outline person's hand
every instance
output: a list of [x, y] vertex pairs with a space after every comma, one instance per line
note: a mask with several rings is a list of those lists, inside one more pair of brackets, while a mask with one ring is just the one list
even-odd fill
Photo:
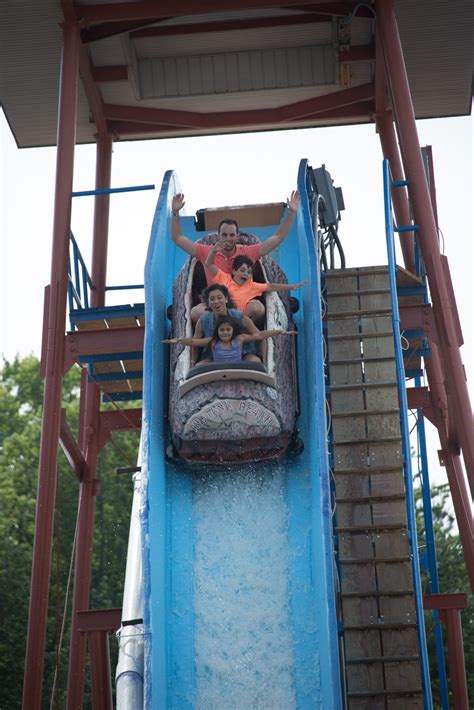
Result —
[[177, 193], [172, 199], [171, 203], [171, 207], [172, 211], [177, 212], [179, 212], [183, 207], [185, 205], [184, 194], [180, 193]]
[[291, 285], [291, 290], [293, 291], [297, 290], [302, 286], [306, 285], [307, 283], [307, 281], [302, 281], [298, 283]]
[[295, 213], [298, 211], [300, 204], [300, 195], [298, 191], [292, 191], [291, 195], [289, 199], [287, 199], [287, 205], [291, 211]]
[[292, 330], [292, 331], [285, 330], [281, 333], [288, 335], [297, 335], [297, 331]]
[[213, 245], [212, 249], [212, 253], [217, 254], [215, 253], [222, 252], [223, 248], [223, 246], [221, 242], [221, 240], [217, 240], [215, 244]]
[[162, 340], [162, 343], [171, 344], [176, 344], [179, 342], [178, 338], [174, 338], [170, 339], [166, 339]]

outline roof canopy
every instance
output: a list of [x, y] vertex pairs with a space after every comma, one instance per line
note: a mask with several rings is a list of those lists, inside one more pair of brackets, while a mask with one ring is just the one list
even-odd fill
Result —
[[[62, 35], [60, 25], [65, 20], [77, 22], [81, 30], [80, 83], [77, 124], [77, 143], [93, 142], [96, 131], [112, 133], [116, 139], [155, 138], [369, 122], [382, 103], [389, 107], [383, 75], [383, 62], [376, 49], [376, 20], [370, 3], [285, 0], [283, 8], [268, 0], [143, 0], [135, 2], [105, 2], [60, 0], [27, 0], [6, 3], [0, 29], [1, 63], [0, 98], [19, 147], [55, 145]], [[417, 118], [465, 115], [470, 113], [472, 16], [469, 2], [395, 0], [396, 14]]]

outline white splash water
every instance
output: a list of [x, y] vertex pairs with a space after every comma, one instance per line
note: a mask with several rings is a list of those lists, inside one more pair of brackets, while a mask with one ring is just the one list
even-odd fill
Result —
[[250, 471], [248, 467], [198, 476], [194, 482], [193, 522], [194, 528], [194, 590], [196, 677], [196, 707], [200, 710], [265, 710], [291, 709], [296, 707], [293, 677], [294, 662], [288, 603], [288, 559], [286, 477], [283, 465], [270, 469], [266, 466]]

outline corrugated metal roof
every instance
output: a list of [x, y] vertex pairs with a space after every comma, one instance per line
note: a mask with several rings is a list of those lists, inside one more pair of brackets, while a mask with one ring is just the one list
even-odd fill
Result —
[[[55, 144], [61, 45], [61, 31], [59, 25], [63, 18], [58, 0], [25, 0], [2, 3], [2, 22], [0, 28], [0, 100], [19, 146], [25, 147]], [[448, 0], [394, 0], [417, 118], [469, 114], [471, 96], [473, 4], [465, 0], [453, 3]], [[336, 53], [336, 22], [328, 16], [327, 21], [232, 30], [153, 36], [131, 32], [90, 42], [86, 47], [94, 67], [124, 67], [134, 54], [137, 61], [229, 52], [317, 46], [333, 42]], [[222, 93], [209, 95], [164, 97], [141, 99], [130, 80], [133, 73], [129, 68], [129, 80], [100, 81], [97, 85], [105, 103], [138, 109], [145, 108], [206, 113], [270, 109], [338, 92], [342, 86], [303, 86], [239, 92], [230, 94], [224, 89]], [[201, 23], [249, 20], [253, 18], [303, 17], [301, 9], [260, 9], [196, 15], [161, 21], [157, 27], [168, 28], [178, 25], [184, 28]], [[265, 116], [255, 124], [233, 126], [230, 118], [223, 127], [182, 129], [166, 132], [158, 128], [147, 133], [134, 132], [129, 121], [127, 139], [179, 135], [194, 135], [255, 129], [264, 130], [294, 126], [295, 122], [276, 122]], [[85, 93], [80, 86], [78, 104], [77, 139], [78, 143], [93, 142], [96, 128], [90, 119], [90, 111]], [[351, 22], [351, 46], [369, 46], [373, 41], [374, 20], [357, 16]], [[369, 121], [367, 102], [360, 104], [362, 116], [317, 116], [295, 125], [331, 125]], [[351, 87], [362, 86], [373, 80], [374, 62], [369, 58], [349, 64]], [[114, 4], [114, 0], [86, 0], [82, 6]], [[318, 4], [312, 3], [308, 12], [314, 16]]]

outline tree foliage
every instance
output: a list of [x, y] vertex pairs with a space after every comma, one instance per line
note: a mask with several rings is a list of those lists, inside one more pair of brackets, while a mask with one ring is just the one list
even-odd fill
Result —
[[[0, 707], [12, 709], [21, 707], [34, 529], [43, 385], [37, 359], [32, 356], [4, 363], [0, 376], [0, 494], [1, 505], [0, 526], [0, 589], [1, 595], [0, 616], [3, 632], [0, 636]], [[97, 476], [101, 482], [100, 494], [96, 498], [95, 528], [93, 552], [90, 608], [121, 607], [122, 599], [132, 488], [131, 476], [117, 476], [116, 469], [136, 461], [138, 442], [137, 433], [120, 434], [119, 448], [107, 445], [100, 453]], [[57, 659], [57, 641], [62, 621], [76, 522], [79, 484], [61, 451], [58, 466], [58, 481], [52, 557], [48, 621], [45, 655], [45, 673], [43, 707], [50, 707], [54, 671], [59, 659], [58, 692], [52, 707], [65, 707], [65, 696], [70, 620], [70, 595], [61, 657]], [[63, 389], [62, 406], [66, 407], [68, 421], [73, 430], [77, 420], [80, 370], [74, 367], [66, 376]], [[87, 688], [84, 707], [90, 706]]]

